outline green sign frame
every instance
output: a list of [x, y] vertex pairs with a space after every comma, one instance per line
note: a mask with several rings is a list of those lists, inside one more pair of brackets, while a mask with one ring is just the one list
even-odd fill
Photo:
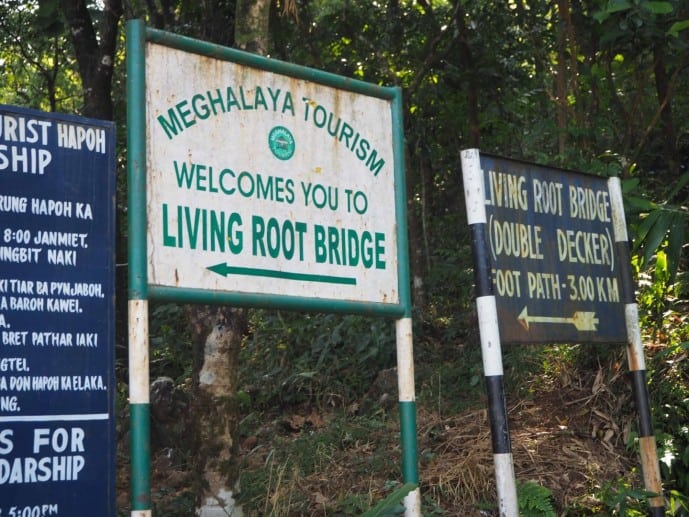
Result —
[[[249, 307], [375, 315], [390, 317], [402, 317], [411, 313], [406, 205], [405, 170], [403, 146], [402, 103], [401, 89], [397, 87], [384, 87], [264, 57], [147, 27], [142, 24], [134, 23], [129, 26], [128, 55], [128, 150], [130, 270], [130, 297], [137, 299], [155, 299], [188, 303], [213, 303]], [[147, 152], [146, 46], [151, 43], [206, 57], [239, 64], [247, 67], [387, 101], [391, 109], [394, 195], [397, 283], [393, 288], [399, 296], [394, 302], [296, 296], [274, 293], [257, 293], [250, 290], [232, 291], [154, 285], [149, 282], [147, 270], [148, 251], [147, 234], [149, 222], [147, 218], [147, 183], [149, 176], [147, 169]], [[282, 160], [291, 155], [285, 154], [277, 157]]]

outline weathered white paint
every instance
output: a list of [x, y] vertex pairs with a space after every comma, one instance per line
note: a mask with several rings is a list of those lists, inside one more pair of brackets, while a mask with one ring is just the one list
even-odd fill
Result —
[[129, 347], [128, 351], [129, 371], [129, 403], [134, 404], [148, 404], [150, 400], [149, 377], [149, 339], [148, 316], [148, 300], [129, 300]]
[[608, 187], [610, 198], [612, 219], [613, 225], [614, 238], [616, 242], [628, 242], [628, 237], [621, 186], [620, 178], [615, 177], [608, 178]]
[[[146, 57], [148, 176], [148, 278], [151, 285], [368, 302], [399, 304], [393, 149], [392, 108], [389, 100], [380, 99], [149, 43]], [[188, 235], [183, 247], [164, 245], [164, 233], [173, 238], [178, 236], [177, 205], [209, 212], [241, 215], [242, 249], [239, 253], [204, 250], [201, 244], [190, 250]], [[360, 258], [356, 266], [316, 261], [315, 225], [384, 234], [384, 268], [364, 268]], [[303, 239], [303, 258], [296, 253], [290, 260], [282, 253], [275, 257], [253, 254], [252, 217], [275, 218], [282, 226], [285, 221], [306, 223]], [[224, 262], [233, 266], [312, 275], [355, 278], [356, 285], [232, 274], [224, 277], [206, 268]], [[268, 146], [268, 135], [275, 126], [287, 127], [295, 139], [294, 155], [289, 159], [277, 159]], [[244, 196], [235, 191], [238, 176], [245, 171], [243, 189], [248, 192], [249, 178], [274, 182], [271, 196]], [[315, 207], [313, 198], [306, 200], [304, 189], [317, 184], [333, 194], [337, 191], [337, 209]], [[190, 188], [177, 182], [175, 164], [203, 164], [203, 178]], [[182, 106], [188, 126], [174, 136], [160, 124], [159, 117], [169, 117], [171, 112], [181, 113], [175, 106]], [[236, 107], [205, 116], [212, 107], [207, 92], [226, 103], [228, 86], [245, 108]], [[385, 163], [376, 174], [356, 153], [365, 138], [369, 151], [376, 149], [376, 160], [383, 158]], [[354, 130], [348, 141], [339, 130], [334, 137], [328, 131], [328, 119], [332, 113], [332, 129], [339, 119]], [[347, 206], [347, 189], [352, 203], [356, 191], [363, 192], [367, 201], [363, 214]], [[255, 103], [262, 96], [268, 109]], [[358, 207], [363, 210], [363, 197], [357, 196]], [[278, 182], [283, 187], [279, 195], [274, 187]], [[288, 95], [293, 109], [285, 108]], [[188, 226], [183, 214], [182, 228]]]
[[413, 351], [412, 318], [401, 318], [396, 321], [396, 343], [397, 355], [398, 377], [398, 396], [400, 402], [413, 402], [415, 398], [414, 373]]
[[637, 304], [633, 303], [625, 305], [625, 321], [627, 330], [628, 340], [627, 353], [630, 370], [634, 371], [639, 370], [646, 370], [645, 360], [638, 313], [638, 308]]
[[461, 162], [463, 182], [465, 193], [466, 208], [468, 224], [486, 223], [485, 194], [485, 190], [483, 173], [481, 167], [479, 153], [479, 149], [468, 149], [461, 152]]
[[243, 517], [243, 512], [241, 507], [236, 505], [236, 502], [232, 491], [220, 489], [216, 497], [207, 497], [202, 506], [196, 510], [196, 515], [200, 517]]
[[518, 517], [518, 502], [512, 455], [511, 453], [506, 453], [502, 454], [494, 454], [497, 491], [499, 499], [499, 511], [501, 517]]
[[495, 296], [483, 296], [476, 299], [483, 364], [485, 376], [490, 376], [503, 375], [503, 366]]
[[418, 517], [422, 516], [421, 509], [421, 505], [420, 488], [416, 488], [415, 490], [409, 492], [407, 496], [404, 498], [403, 503], [405, 510], [405, 517]]
[[[625, 305], [625, 320], [628, 342], [627, 353], [630, 370], [634, 371], [646, 369], [638, 312], [638, 305], [635, 303], [629, 303]], [[611, 209], [615, 242], [628, 243], [628, 237], [620, 178], [613, 177], [608, 179], [608, 187], [610, 195]], [[621, 282], [626, 282], [630, 279], [622, 279]]]

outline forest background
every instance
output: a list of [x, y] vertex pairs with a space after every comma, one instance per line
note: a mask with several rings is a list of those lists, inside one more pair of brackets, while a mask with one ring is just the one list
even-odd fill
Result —
[[[154, 27], [225, 45], [245, 48], [274, 58], [378, 84], [402, 87], [413, 298], [421, 484], [424, 515], [490, 515], [496, 508], [472, 283], [471, 245], [464, 211], [459, 150], [476, 146], [484, 152], [622, 179], [648, 371], [648, 384], [669, 515], [689, 513], [689, 314], [686, 244], [689, 229], [689, 4], [683, 0], [506, 0], [501, 2], [454, 0], [277, 0], [272, 2], [159, 0], [135, 1], [0, 1], [0, 8], [0, 103], [116, 120], [118, 131], [117, 334], [119, 510], [127, 513], [127, 282], [126, 117], [124, 21], [140, 17]], [[253, 310], [222, 317], [239, 319], [232, 403], [227, 409], [237, 413], [232, 462], [239, 478], [239, 501], [249, 515], [360, 515], [400, 486], [393, 321], [352, 316]], [[617, 346], [513, 346], [504, 351], [506, 391], [514, 443], [520, 507], [524, 515], [642, 515], [647, 495], [640, 480], [631, 387], [625, 378], [625, 350]], [[199, 494], [188, 437], [195, 424], [186, 417], [193, 402], [195, 364], [203, 344], [196, 327], [211, 328], [212, 317], [172, 303], [151, 307], [151, 376], [167, 380], [165, 400], [153, 422], [154, 510], [160, 515], [191, 515]], [[265, 7], [256, 24], [246, 14], [251, 5]]]

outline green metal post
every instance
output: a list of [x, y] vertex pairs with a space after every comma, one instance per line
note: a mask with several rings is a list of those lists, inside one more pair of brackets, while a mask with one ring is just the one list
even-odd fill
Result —
[[127, 84], [128, 94], [127, 117], [127, 158], [129, 190], [129, 384], [131, 459], [131, 517], [147, 517], [151, 516], [150, 477], [150, 424], [147, 285], [146, 270], [146, 223], [145, 218], [146, 188], [145, 79], [145, 26], [142, 20], [133, 20], [127, 23]]
[[[404, 157], [404, 141], [402, 116], [403, 108], [401, 90], [397, 89], [392, 99], [393, 153], [397, 158], [395, 164], [396, 206], [398, 210], [396, 217], [398, 225], [398, 271], [400, 303], [405, 309], [404, 317], [396, 321], [398, 379], [403, 482], [419, 484], [417, 448], [416, 409], [414, 379], [412, 314], [408, 245], [406, 182], [406, 175]], [[418, 487], [408, 494], [404, 501], [405, 517], [416, 517], [421, 515], [420, 500], [420, 491]]]

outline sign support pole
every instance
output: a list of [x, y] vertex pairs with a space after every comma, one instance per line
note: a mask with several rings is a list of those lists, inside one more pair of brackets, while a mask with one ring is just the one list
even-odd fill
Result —
[[475, 267], [476, 298], [484, 373], [487, 389], [492, 442], [500, 516], [511, 517], [518, 517], [518, 504], [503, 382], [503, 366], [496, 303], [490, 276], [486, 237], [487, 223], [486, 217], [484, 183], [481, 169], [478, 148], [462, 151], [461, 158], [468, 223], [472, 232], [472, 245]]
[[640, 330], [637, 304], [635, 299], [633, 282], [630, 267], [630, 254], [621, 187], [619, 178], [613, 177], [608, 180], [617, 255], [621, 270], [620, 275], [622, 300], [625, 304], [625, 319], [628, 339], [627, 353], [632, 383], [633, 394], [638, 415], [638, 427], [641, 458], [645, 489], [658, 495], [649, 499], [650, 513], [653, 517], [660, 517], [665, 515], [660, 472], [646, 380], [646, 369]]
[[151, 517], [150, 474], [150, 402], [149, 379], [149, 342], [148, 323], [146, 229], [145, 217], [137, 207], [146, 206], [146, 166], [145, 117], [146, 112], [144, 83], [145, 77], [143, 60], [145, 39], [143, 21], [135, 20], [127, 25], [127, 71], [128, 105], [127, 109], [128, 129], [127, 156], [129, 189], [129, 387], [131, 464], [131, 517]]
[[[404, 316], [396, 321], [396, 348], [398, 379], [398, 396], [400, 415], [400, 436], [402, 452], [402, 470], [403, 482], [418, 485], [404, 498], [405, 517], [418, 517], [422, 515], [419, 483], [417, 433], [414, 375], [412, 307], [409, 277], [407, 217], [406, 208], [407, 204], [405, 182], [400, 181], [395, 193], [396, 200], [395, 204], [398, 208], [397, 219], [397, 231], [398, 249], [403, 250], [398, 265], [400, 303], [405, 307]], [[404, 179], [404, 151], [401, 146], [404, 139], [401, 115], [403, 113], [401, 93], [395, 97], [392, 111], [393, 127], [397, 137], [393, 140], [394, 152], [400, 158], [395, 166], [399, 167], [398, 176]]]
[[131, 517], [150, 517], [150, 417], [149, 384], [148, 329], [148, 300], [129, 300], [129, 387], [130, 421], [131, 471]]
[[402, 466], [403, 482], [408, 483], [413, 483], [418, 486], [404, 498], [405, 517], [417, 517], [421, 515], [419, 480], [417, 460], [416, 413], [415, 398], [413, 353], [412, 346], [412, 321], [411, 316], [396, 320], [397, 363], [398, 367], [398, 384], [402, 456]]

